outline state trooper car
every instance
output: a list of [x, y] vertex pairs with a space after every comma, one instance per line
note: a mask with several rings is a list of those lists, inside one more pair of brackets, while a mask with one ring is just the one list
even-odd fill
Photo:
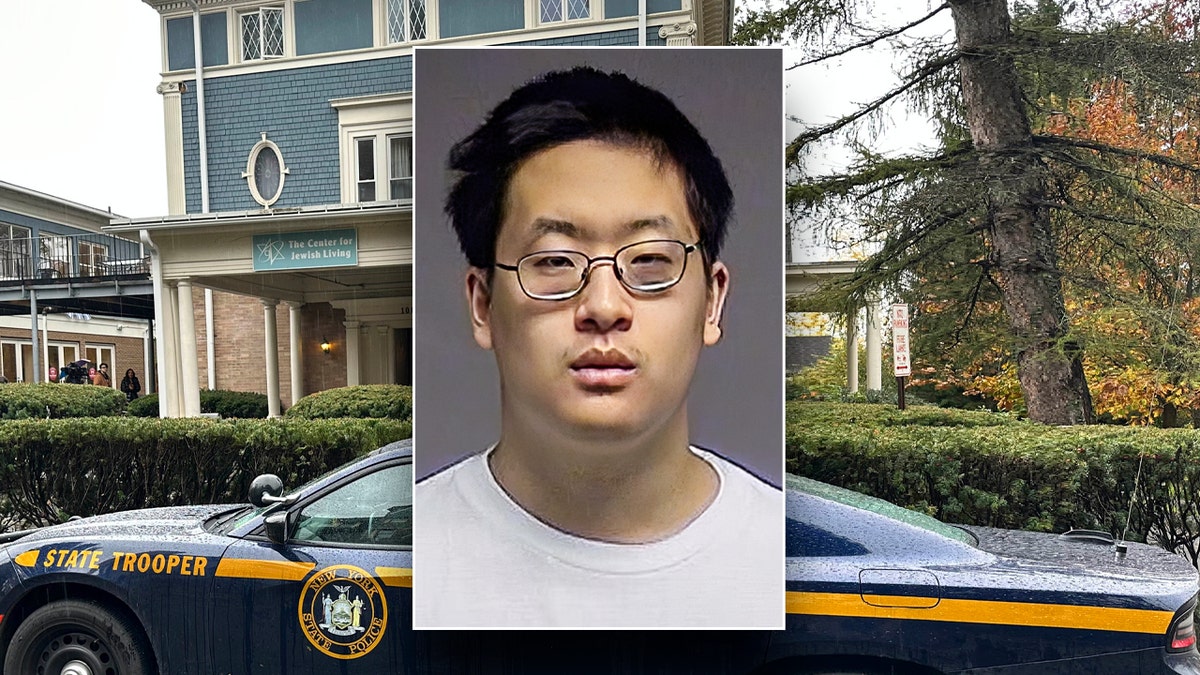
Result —
[[35, 531], [0, 547], [0, 638], [5, 674], [48, 673], [67, 675], [174, 673], [343, 673], [349, 663], [357, 673], [398, 673], [405, 654], [401, 644], [409, 629], [411, 573], [411, 451], [409, 442], [388, 445], [285, 496], [277, 477], [261, 476], [251, 485], [251, 505], [158, 508], [93, 517]]
[[1042, 534], [949, 525], [879, 500], [803, 478], [787, 478], [787, 617], [784, 631], [611, 632], [411, 631], [411, 444], [404, 442], [386, 447], [284, 496], [276, 477], [259, 477], [251, 487], [251, 505], [149, 509], [90, 518], [0, 539], [0, 648], [6, 674], [127, 675], [190, 673], [605, 673], [609, 672], [918, 675], [951, 674], [1200, 673], [1193, 619], [1198, 574], [1185, 559], [1149, 545], [1116, 543], [1103, 533]]

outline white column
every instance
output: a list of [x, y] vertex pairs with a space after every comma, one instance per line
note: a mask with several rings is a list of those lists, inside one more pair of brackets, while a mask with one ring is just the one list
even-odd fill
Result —
[[142, 391], [138, 395], [144, 396], [155, 392], [155, 380], [157, 380], [157, 375], [151, 372], [152, 358], [152, 342], [151, 337], [153, 334], [154, 324], [153, 320], [144, 328], [142, 337], [143, 345], [143, 362], [141, 372]]
[[207, 386], [209, 390], [216, 390], [215, 359], [215, 340], [213, 292], [211, 288], [204, 288], [205, 329], [206, 345], [206, 356]]
[[858, 391], [858, 357], [857, 342], [858, 338], [857, 329], [857, 310], [847, 314], [846, 348], [847, 364], [847, 388], [850, 393], [854, 393]]
[[352, 386], [360, 384], [359, 356], [360, 328], [360, 322], [356, 320], [348, 320], [343, 322], [346, 332], [346, 374], [347, 386]]
[[268, 416], [272, 418], [280, 417], [280, 397], [278, 359], [277, 324], [275, 311], [278, 301], [273, 299], [260, 299], [264, 307], [265, 362], [268, 404]]
[[882, 349], [880, 311], [878, 299], [869, 297], [866, 308], [866, 326], [867, 390], [872, 391], [878, 391], [882, 389]]
[[164, 118], [166, 170], [168, 197], [167, 209], [169, 214], [176, 215], [186, 213], [185, 194], [182, 125], [181, 90], [179, 83], [163, 83], [157, 86], [157, 92], [163, 96]]
[[381, 365], [381, 376], [380, 383], [385, 384], [395, 384], [395, 370], [396, 366], [395, 361], [395, 330], [390, 326], [385, 325], [380, 327], [382, 346], [383, 352], [380, 359]]
[[291, 406], [304, 396], [303, 385], [303, 355], [301, 337], [301, 309], [304, 303], [292, 301], [285, 302], [289, 309], [289, 361], [291, 384]]
[[180, 374], [179, 297], [176, 282], [163, 282], [163, 296], [165, 300], [163, 311], [163, 319], [159, 327], [161, 348], [158, 369], [160, 376], [158, 387], [160, 399], [160, 417], [183, 417], [183, 404]]
[[195, 329], [194, 306], [192, 294], [192, 286], [189, 280], [180, 280], [177, 285], [179, 310], [178, 318], [180, 347], [179, 364], [181, 373], [180, 384], [183, 405], [182, 416], [189, 417], [200, 416], [197, 344]]

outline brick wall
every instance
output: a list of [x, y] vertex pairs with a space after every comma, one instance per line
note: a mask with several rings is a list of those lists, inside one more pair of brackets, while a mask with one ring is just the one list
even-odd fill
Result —
[[[214, 291], [213, 295], [215, 383], [217, 389], [266, 393], [264, 306], [256, 298]], [[303, 352], [304, 387], [306, 393], [346, 385], [344, 341], [344, 312], [335, 309], [327, 303], [312, 303], [301, 307], [301, 344]], [[282, 302], [275, 308], [279, 367], [280, 395], [284, 409], [292, 404], [289, 333], [290, 329], [289, 307]], [[200, 387], [207, 388], [208, 376], [203, 289], [193, 288]], [[322, 353], [320, 344], [323, 337], [335, 345], [328, 356]]]
[[[77, 359], [86, 357], [85, 346], [89, 344], [114, 347], [114, 358], [109, 364], [114, 388], [118, 387], [121, 378], [127, 368], [133, 368], [141, 381], [144, 392], [146, 385], [144, 369], [144, 352], [141, 327], [129, 329], [130, 337], [95, 336], [72, 332], [48, 331], [46, 337], [51, 343], [74, 343], [77, 348]], [[29, 330], [16, 328], [0, 328], [0, 339], [9, 339], [29, 343], [31, 335]], [[43, 380], [46, 375], [46, 364], [42, 362]], [[30, 375], [26, 373], [26, 379], [31, 381]], [[43, 337], [39, 331], [39, 343]]]

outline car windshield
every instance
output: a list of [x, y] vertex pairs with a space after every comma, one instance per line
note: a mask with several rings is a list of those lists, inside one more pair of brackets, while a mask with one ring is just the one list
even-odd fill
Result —
[[973, 546], [977, 544], [977, 538], [968, 531], [942, 522], [928, 515], [904, 508], [878, 498], [800, 476], [787, 475], [787, 488], [832, 501], [864, 510], [942, 535], [948, 538]]
[[[276, 505], [272, 504], [261, 507], [256, 507], [249, 505], [235, 511], [221, 515], [207, 523], [206, 529], [215, 534], [226, 534], [244, 525]], [[285, 494], [291, 494], [303, 492], [310, 486], [319, 482], [362, 458], [357, 458], [348, 463], [330, 470]]]

